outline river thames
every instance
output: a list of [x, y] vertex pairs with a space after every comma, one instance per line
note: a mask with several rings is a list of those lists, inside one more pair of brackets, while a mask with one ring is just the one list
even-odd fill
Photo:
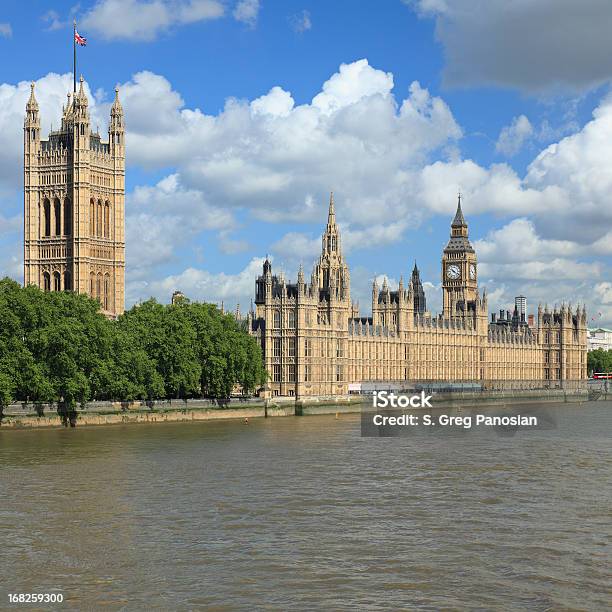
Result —
[[8, 603], [8, 593], [63, 593], [64, 603], [52, 608], [83, 610], [531, 610], [610, 610], [612, 599], [612, 402], [547, 407], [557, 426], [503, 437], [491, 430], [455, 430], [428, 435], [379, 439], [360, 437], [360, 415], [293, 417], [228, 421], [0, 432], [0, 505], [1, 565], [0, 608], [32, 609]]

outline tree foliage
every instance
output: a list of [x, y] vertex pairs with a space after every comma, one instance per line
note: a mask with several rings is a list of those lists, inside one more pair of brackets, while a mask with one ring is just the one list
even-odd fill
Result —
[[98, 303], [86, 296], [68, 292], [45, 293], [34, 287], [23, 287], [8, 278], [0, 281], [0, 410], [12, 401], [57, 402], [71, 408], [92, 399], [123, 401], [202, 397], [228, 397], [238, 386], [245, 394], [252, 392], [264, 383], [266, 377], [260, 349], [257, 343], [231, 315], [224, 315], [213, 305], [184, 301], [172, 306], [160, 305], [154, 299], [135, 306], [114, 321], [107, 320], [99, 311]]
[[608, 373], [612, 373], [612, 350], [608, 350], [606, 351], [600, 348], [592, 351], [589, 351], [587, 357], [587, 369], [589, 373], [597, 372]]

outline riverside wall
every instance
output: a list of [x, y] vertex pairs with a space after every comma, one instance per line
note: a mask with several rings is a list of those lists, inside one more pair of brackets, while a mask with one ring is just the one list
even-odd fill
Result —
[[[372, 406], [371, 395], [361, 395], [309, 397], [304, 399], [284, 398], [274, 398], [265, 400], [257, 398], [235, 399], [220, 402], [213, 400], [180, 400], [145, 402], [90, 402], [68, 415], [62, 414], [57, 405], [13, 404], [4, 409], [0, 425], [0, 430], [78, 426], [199, 421], [226, 419], [244, 419], [350, 413], [357, 413]], [[497, 391], [477, 392], [469, 391], [434, 393], [432, 403], [435, 408], [457, 408], [462, 407], [497, 408], [520, 404], [583, 402], [601, 399], [612, 399], [612, 395], [607, 393], [594, 396], [585, 390], [576, 391], [550, 390]]]

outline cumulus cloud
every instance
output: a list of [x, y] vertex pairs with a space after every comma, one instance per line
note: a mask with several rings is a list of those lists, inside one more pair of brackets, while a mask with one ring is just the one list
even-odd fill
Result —
[[525, 218], [519, 218], [498, 229], [489, 232], [485, 238], [473, 242], [478, 255], [480, 281], [489, 291], [489, 303], [491, 308], [512, 308], [515, 295], [527, 295], [530, 302], [530, 311], [534, 312], [538, 302], [554, 304], [566, 301], [585, 303], [589, 312], [605, 310], [607, 318], [612, 319], [612, 304], [606, 307], [606, 283], [599, 280], [611, 275], [610, 267], [604, 261], [593, 261], [593, 248], [567, 240], [549, 240], [539, 236], [532, 222]]
[[512, 221], [500, 229], [492, 230], [484, 239], [475, 241], [474, 245], [482, 262], [495, 263], [516, 263], [518, 268], [528, 262], [561, 257], [573, 257], [585, 253], [585, 249], [574, 242], [563, 240], [549, 240], [543, 239], [538, 235], [532, 222], [525, 218], [519, 218]]
[[255, 27], [260, 9], [260, 0], [239, 0], [234, 9], [233, 16], [236, 20], [245, 24], [251, 27]]
[[152, 296], [163, 302], [168, 302], [170, 297], [175, 290], [179, 290], [192, 299], [201, 301], [214, 302], [225, 301], [226, 306], [233, 305], [237, 302], [243, 303], [243, 307], [250, 303], [254, 293], [256, 275], [261, 274], [264, 258], [254, 257], [244, 269], [235, 274], [228, 274], [224, 272], [216, 273], [191, 267], [176, 275], [171, 275], [153, 282], [139, 281], [128, 284], [128, 297], [135, 301], [144, 297]]
[[[534, 261], [533, 266], [522, 266], [522, 284], [532, 279], [534, 295], [546, 284], [546, 275], [590, 275], [594, 282], [604, 282], [609, 271], [601, 259], [612, 255], [612, 209], [609, 196], [612, 186], [612, 98], [604, 97], [585, 126], [541, 151], [521, 176], [505, 162], [486, 167], [457, 154], [462, 132], [445, 102], [414, 82], [405, 95], [393, 94], [393, 76], [361, 60], [339, 67], [307, 104], [296, 104], [291, 93], [278, 86], [251, 101], [229, 99], [219, 114], [186, 107], [183, 98], [163, 76], [141, 71], [119, 88], [126, 115], [128, 164], [149, 169], [166, 177], [153, 186], [140, 186], [127, 196], [128, 262], [136, 283], [148, 281], [203, 231], [217, 232], [219, 249], [232, 254], [249, 247], [233, 235], [237, 219], [320, 223], [325, 217], [329, 191], [335, 190], [336, 208], [346, 252], [369, 247], [374, 232], [378, 244], [398, 242], [427, 217], [453, 215], [458, 187], [464, 194], [464, 209], [469, 221], [481, 213], [502, 217], [504, 226], [478, 246], [493, 284], [505, 275], [516, 274], [504, 263]], [[6, 144], [0, 151], [0, 191], [15, 192], [21, 188], [22, 120], [30, 85], [26, 83], [0, 85], [0, 128]], [[44, 134], [60, 116], [66, 93], [71, 87], [71, 75], [50, 74], [36, 81]], [[272, 251], [285, 260], [318, 253], [320, 236], [307, 235], [292, 227], [292, 234], [278, 240]], [[102, 93], [89, 99], [93, 125], [100, 124], [103, 132], [111, 100]], [[595, 297], [592, 284], [582, 288]], [[512, 244], [522, 244], [525, 250], [511, 249]]]
[[188, 242], [204, 230], [216, 230], [226, 232], [234, 227], [233, 215], [220, 207], [211, 206], [200, 192], [188, 190], [181, 185], [178, 175], [174, 174], [166, 177], [153, 186], [140, 186], [127, 196], [126, 208], [128, 212], [126, 216], [126, 257], [133, 278], [140, 278], [150, 274], [154, 267], [172, 260], [177, 246]]
[[525, 143], [533, 134], [533, 127], [528, 118], [524, 114], [512, 119], [511, 124], [502, 128], [496, 144], [496, 151], [510, 157], [516, 155], [521, 149]]
[[135, 41], [152, 41], [161, 33], [172, 27], [219, 18], [224, 15], [224, 4], [218, 0], [100, 0], [81, 18], [80, 24], [84, 30], [88, 30], [107, 40], [124, 39]]
[[513, 87], [533, 91], [561, 88], [576, 90], [588, 89], [610, 79], [612, 68], [607, 59], [612, 53], [612, 6], [608, 0], [520, 0], [510, 2], [503, 0], [488, 0], [482, 3], [471, 0], [403, 0], [422, 16], [435, 18], [436, 24], [436, 36], [444, 47], [446, 61], [445, 80], [448, 84], [457, 86], [489, 84]]
[[311, 104], [325, 114], [330, 114], [342, 108], [352, 105], [369, 96], [379, 96], [385, 99], [389, 96], [393, 87], [393, 75], [373, 68], [369, 64], [367, 60], [363, 59], [349, 64], [341, 64], [339, 71], [323, 84], [322, 92], [316, 95]]
[[147, 72], [139, 73], [121, 88], [128, 129], [127, 141], [131, 162], [152, 169], [171, 166], [178, 168], [183, 184], [190, 189], [205, 190], [211, 201], [223, 202], [225, 206], [247, 208], [258, 218], [266, 220], [319, 220], [322, 213], [321, 205], [331, 189], [338, 184], [345, 204], [362, 225], [404, 217], [412, 206], [407, 197], [411, 188], [411, 175], [432, 153], [461, 137], [461, 131], [447, 105], [415, 82], [411, 85], [407, 97], [398, 105], [392, 93], [393, 75], [373, 68], [365, 59], [340, 67], [310, 103], [296, 106], [290, 93], [277, 86], [253, 101], [229, 99], [219, 115], [209, 115], [198, 109], [184, 109], [182, 98], [163, 77]]

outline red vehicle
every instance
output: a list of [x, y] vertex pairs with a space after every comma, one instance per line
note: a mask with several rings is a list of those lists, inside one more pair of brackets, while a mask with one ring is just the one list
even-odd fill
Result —
[[593, 379], [602, 380], [612, 380], [612, 373], [608, 373], [596, 372], [597, 373], [593, 373]]

